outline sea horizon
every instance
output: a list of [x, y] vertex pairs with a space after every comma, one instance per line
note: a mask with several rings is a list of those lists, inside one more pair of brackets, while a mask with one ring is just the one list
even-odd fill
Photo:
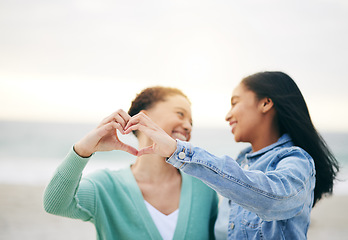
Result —
[[[94, 124], [86, 123], [65, 123], [13, 121], [0, 121], [0, 184], [13, 184], [46, 185], [57, 167], [74, 144], [76, 142], [96, 126]], [[232, 135], [228, 126], [226, 128], [218, 127], [193, 127], [191, 142], [194, 146], [202, 147], [217, 156], [227, 155], [235, 158], [241, 150], [250, 145], [245, 143], [236, 143]], [[323, 132], [322, 135], [341, 165], [341, 171], [337, 177], [341, 180], [336, 182], [334, 189], [334, 194], [348, 195], [348, 171], [346, 170], [348, 165], [348, 149], [346, 149], [348, 141], [348, 133], [328, 132]], [[127, 153], [120, 151], [113, 151], [109, 152], [100, 152], [96, 153], [87, 165], [84, 171], [84, 175], [102, 168], [108, 168], [114, 170], [127, 167], [135, 161], [135, 157]], [[127, 144], [137, 147], [137, 140], [132, 134], [125, 136], [120, 135], [119, 138]]]

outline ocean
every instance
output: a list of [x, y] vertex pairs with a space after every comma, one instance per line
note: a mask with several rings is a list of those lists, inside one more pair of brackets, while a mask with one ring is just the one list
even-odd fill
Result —
[[[0, 121], [0, 183], [42, 185], [46, 185], [54, 172], [56, 168], [63, 159], [73, 144], [95, 127], [93, 124], [63, 123], [29, 122]], [[232, 157], [236, 157], [240, 151], [249, 144], [243, 143], [235, 143], [229, 127], [227, 124], [225, 128], [212, 128], [194, 127], [192, 134], [191, 143], [196, 146], [202, 147], [215, 155], [219, 156], [228, 155]], [[341, 171], [339, 175], [339, 180], [335, 185], [334, 190], [334, 194], [341, 194], [348, 195], [348, 173], [347, 169], [348, 165], [348, 133], [326, 132], [321, 133], [341, 165]], [[134, 162], [135, 157], [127, 153], [119, 151], [114, 151], [110, 152], [97, 152], [88, 164], [83, 173], [87, 174], [100, 168], [118, 169], [125, 167]], [[132, 134], [125, 136], [119, 136], [122, 141], [137, 148], [137, 140]]]

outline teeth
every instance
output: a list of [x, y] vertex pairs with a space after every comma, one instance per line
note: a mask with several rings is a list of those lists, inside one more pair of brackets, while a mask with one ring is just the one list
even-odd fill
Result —
[[174, 139], [178, 139], [184, 141], [188, 140], [187, 139], [186, 136], [178, 132], [174, 132], [172, 135], [172, 136]]

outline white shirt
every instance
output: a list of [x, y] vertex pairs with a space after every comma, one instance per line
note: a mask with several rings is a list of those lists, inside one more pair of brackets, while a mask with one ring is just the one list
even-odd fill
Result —
[[175, 210], [175, 211], [168, 215], [166, 215], [162, 213], [155, 208], [149, 203], [145, 200], [144, 201], [146, 206], [157, 228], [163, 239], [164, 240], [172, 240], [175, 230], [177, 222], [179, 211], [179, 209]]

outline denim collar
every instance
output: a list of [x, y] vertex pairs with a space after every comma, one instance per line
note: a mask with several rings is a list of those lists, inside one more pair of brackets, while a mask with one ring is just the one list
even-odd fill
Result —
[[249, 151], [247, 152], [250, 152], [245, 155], [246, 158], [251, 159], [257, 157], [258, 157], [263, 154], [275, 148], [290, 142], [292, 141], [289, 135], [287, 134], [283, 134], [278, 140], [277, 142], [265, 147], [258, 151], [254, 152], [253, 153], [251, 147], [248, 148]]

